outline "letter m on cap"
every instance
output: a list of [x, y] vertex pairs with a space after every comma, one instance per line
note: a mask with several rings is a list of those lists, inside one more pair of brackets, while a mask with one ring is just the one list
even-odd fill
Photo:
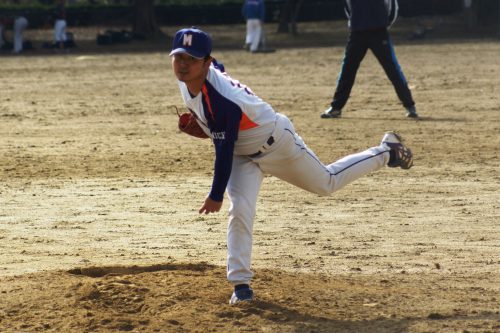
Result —
[[183, 36], [183, 46], [191, 46], [192, 44], [192, 35], [190, 34], [186, 34], [184, 35]]

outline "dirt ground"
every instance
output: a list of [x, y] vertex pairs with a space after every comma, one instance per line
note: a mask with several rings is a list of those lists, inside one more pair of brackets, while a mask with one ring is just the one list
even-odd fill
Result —
[[[394, 91], [374, 57], [369, 53], [362, 65], [342, 119], [324, 120], [318, 116], [329, 104], [342, 58], [346, 33], [345, 22], [301, 24], [302, 34], [296, 38], [268, 33], [269, 43], [278, 49], [276, 53], [252, 55], [240, 50], [244, 27], [206, 27], [217, 41], [214, 56], [224, 63], [229, 74], [251, 87], [255, 92], [293, 120], [298, 132], [325, 163], [378, 144], [385, 130], [398, 130], [415, 153], [415, 166], [411, 170], [385, 169], [358, 180], [331, 197], [319, 197], [267, 176], [260, 194], [254, 232], [253, 263], [257, 301], [248, 305], [228, 306], [231, 289], [225, 278], [227, 199], [222, 213], [201, 217], [197, 212], [212, 182], [213, 149], [209, 141], [187, 137], [178, 131], [174, 107], [183, 106], [168, 58], [169, 38], [177, 27], [164, 28], [168, 36], [154, 44], [135, 43], [125, 46], [102, 48], [92, 46], [95, 30], [78, 30], [79, 48], [63, 54], [38, 49], [21, 56], [1, 55], [0, 115], [0, 332], [394, 332], [500, 332], [500, 42], [493, 38], [468, 36], [451, 24], [426, 40], [407, 41], [413, 22], [403, 21], [392, 30], [398, 58], [412, 89], [421, 120], [407, 120]], [[43, 40], [51, 31], [30, 31], [31, 37]]]

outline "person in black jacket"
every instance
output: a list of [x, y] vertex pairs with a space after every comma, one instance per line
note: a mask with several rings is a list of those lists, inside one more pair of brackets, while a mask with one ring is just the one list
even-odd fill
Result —
[[325, 112], [321, 114], [321, 118], [339, 118], [343, 108], [347, 102], [359, 67], [368, 49], [372, 51], [392, 83], [398, 96], [406, 110], [406, 116], [412, 118], [418, 118], [413, 98], [405, 77], [398, 63], [389, 34], [388, 29], [396, 19], [398, 10], [397, 0], [345, 0], [345, 10], [349, 21], [350, 35], [346, 46], [345, 53], [335, 92], [330, 106]]

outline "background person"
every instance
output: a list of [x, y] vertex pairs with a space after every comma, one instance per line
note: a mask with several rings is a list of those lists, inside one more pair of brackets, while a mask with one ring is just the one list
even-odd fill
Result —
[[396, 20], [398, 9], [398, 0], [372, 0], [368, 1], [352, 0], [345, 0], [345, 6], [350, 32], [340, 73], [337, 82], [337, 86], [330, 107], [322, 114], [320, 118], [337, 118], [341, 117], [342, 110], [347, 102], [354, 84], [356, 75], [360, 65], [368, 50], [371, 50], [383, 68], [394, 87], [399, 98], [406, 110], [406, 116], [412, 118], [418, 118], [413, 98], [405, 77], [396, 58], [392, 42], [389, 35], [388, 28]]
[[57, 5], [53, 13], [54, 19], [54, 46], [61, 49], [65, 47], [66, 37], [66, 30], [67, 26], [66, 17], [65, 0], [58, 0]]
[[251, 52], [257, 52], [260, 44], [262, 33], [262, 25], [264, 21], [265, 15], [265, 7], [264, 0], [245, 0], [242, 10], [242, 13], [246, 21], [246, 29], [245, 48]]
[[23, 16], [19, 16], [15, 18], [13, 25], [13, 40], [14, 44], [13, 53], [17, 54], [23, 51], [23, 44], [24, 40], [23, 36], [24, 32], [28, 25], [28, 20]]

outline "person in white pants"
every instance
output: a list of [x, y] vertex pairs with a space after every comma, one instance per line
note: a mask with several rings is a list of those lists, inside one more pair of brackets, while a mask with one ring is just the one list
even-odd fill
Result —
[[253, 52], [257, 52], [260, 44], [262, 33], [262, 23], [264, 22], [265, 14], [265, 9], [264, 0], [245, 0], [242, 10], [242, 14], [246, 20], [246, 30], [245, 47], [249, 49], [249, 51]]
[[262, 25], [261, 20], [257, 19], [248, 19], [246, 23], [247, 32], [246, 37], [246, 43], [248, 46], [250, 52], [256, 52], [258, 49], [262, 32]]
[[54, 24], [54, 42], [56, 47], [60, 48], [64, 48], [64, 44], [66, 41], [66, 29], [67, 25], [66, 18], [65, 4], [65, 0], [59, 0], [53, 14], [55, 19]]
[[19, 54], [23, 49], [23, 34], [28, 25], [28, 20], [23, 16], [19, 16], [14, 21], [13, 30], [14, 36], [13, 35], [14, 42], [14, 44], [13, 53]]
[[275, 112], [271, 106], [253, 93], [251, 89], [231, 77], [225, 72], [224, 67], [211, 57], [212, 41], [208, 34], [196, 28], [178, 30], [174, 38], [171, 56], [173, 71], [178, 81], [182, 97], [187, 107], [195, 116], [199, 125], [212, 140], [215, 148], [215, 165], [212, 187], [198, 212], [206, 214], [218, 212], [221, 208], [226, 189], [230, 202], [227, 241], [228, 245], [227, 278], [235, 288], [230, 300], [230, 304], [254, 300], [254, 295], [250, 285], [253, 275], [251, 268], [252, 234], [258, 193], [265, 174], [270, 174], [308, 191], [322, 195], [330, 195], [358, 178], [385, 166], [409, 169], [413, 163], [411, 150], [404, 146], [400, 136], [393, 132], [386, 132], [380, 145], [346, 157], [327, 165], [323, 164], [295, 131], [293, 124], [285, 115]]
[[66, 20], [56, 20], [54, 27], [54, 39], [56, 43], [57, 44], [62, 48], [64, 47], [60, 46], [66, 41], [66, 29], [67, 23], [66, 25]]

